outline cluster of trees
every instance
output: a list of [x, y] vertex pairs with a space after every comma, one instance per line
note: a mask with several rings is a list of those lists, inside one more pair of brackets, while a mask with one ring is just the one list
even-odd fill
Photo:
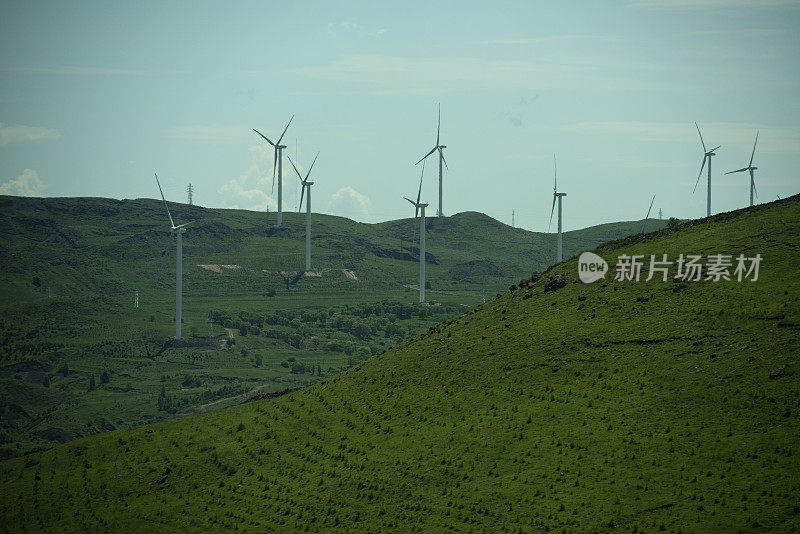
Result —
[[456, 305], [432, 306], [385, 301], [321, 309], [285, 310], [260, 314], [241, 310], [236, 316], [226, 311], [212, 310], [210, 316], [214, 322], [224, 327], [237, 329], [241, 335], [259, 335], [280, 340], [296, 348], [309, 348], [309, 339], [312, 329], [327, 329], [329, 335], [323, 336], [316, 332], [318, 337], [328, 337], [323, 343], [318, 340], [313, 343], [315, 347], [352, 354], [358, 352], [363, 343], [379, 336], [399, 340], [413, 333], [407, 322], [413, 319], [424, 320], [437, 315], [452, 315], [460, 310]]
[[[244, 393], [249, 389], [244, 386], [223, 385], [216, 388], [208, 388], [195, 394], [180, 398], [167, 393], [165, 385], [162, 384], [161, 390], [157, 402], [157, 406], [158, 410], [173, 414], [183, 407], [209, 403], [223, 398], [236, 396]], [[201, 384], [198, 378], [184, 375], [182, 384], [190, 384], [198, 388]]]

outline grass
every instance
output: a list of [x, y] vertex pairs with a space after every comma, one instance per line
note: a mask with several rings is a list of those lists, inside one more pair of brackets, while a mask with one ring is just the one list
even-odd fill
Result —
[[[274, 230], [261, 213], [172, 204], [175, 221], [196, 220], [184, 236], [184, 344], [164, 345], [174, 333], [174, 249], [157, 278], [168, 237], [163, 204], [150, 200], [0, 198], [0, 227], [7, 238], [0, 246], [0, 448], [13, 455], [111, 429], [160, 420], [188, 410], [216, 408], [241, 400], [241, 393], [267, 393], [304, 385], [341, 371], [504, 290], [524, 275], [547, 268], [555, 237], [512, 228], [479, 213], [465, 213], [428, 222], [428, 297], [441, 305], [408, 308], [417, 299], [418, 253], [413, 219], [370, 225], [332, 216], [314, 215], [313, 264], [321, 276], [294, 277], [304, 263], [305, 215], [286, 213], [284, 230]], [[640, 222], [609, 224], [566, 234], [566, 250], [572, 253], [639, 230]], [[292, 320], [284, 324], [265, 324], [264, 319], [279, 314]], [[306, 365], [307, 371], [292, 373], [290, 358]], [[186, 372], [196, 377], [190, 388], [184, 386]], [[404, 312], [387, 311], [399, 302], [405, 305]], [[162, 387], [170, 402], [159, 404]], [[379, 309], [369, 311], [362, 306], [382, 303]], [[300, 313], [313, 312], [324, 317], [309, 318]], [[132, 308], [138, 290], [140, 308]], [[69, 373], [58, 372], [66, 363]], [[207, 320], [214, 311], [214, 326]]]
[[0, 515], [7, 530], [236, 530], [257, 531], [397, 530], [588, 531], [797, 531], [800, 527], [797, 435], [800, 394], [797, 379], [797, 338], [800, 327], [800, 291], [796, 265], [800, 234], [800, 196], [698, 221], [667, 231], [628, 238], [598, 248], [596, 252], [612, 262], [619, 254], [760, 253], [764, 259], [757, 282], [617, 282], [610, 278], [586, 286], [577, 280], [577, 258], [571, 258], [509, 292], [439, 324], [354, 367], [301, 390], [221, 410], [103, 434], [0, 463]]

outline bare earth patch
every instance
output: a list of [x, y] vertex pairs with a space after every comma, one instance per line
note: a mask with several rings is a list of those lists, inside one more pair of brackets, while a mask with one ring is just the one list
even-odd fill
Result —
[[209, 264], [201, 264], [197, 266], [202, 268], [213, 272], [220, 273], [225, 269], [232, 270], [237, 270], [242, 268], [238, 265], [231, 265]]

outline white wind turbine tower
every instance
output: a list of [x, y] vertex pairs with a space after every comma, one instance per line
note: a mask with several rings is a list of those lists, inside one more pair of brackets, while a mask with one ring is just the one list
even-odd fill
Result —
[[552, 218], [556, 203], [558, 200], [558, 225], [556, 263], [563, 260], [562, 248], [562, 197], [566, 196], [566, 193], [558, 192], [557, 185], [557, 172], [556, 159], [554, 154], [554, 193], [553, 204], [551, 210], [550, 222], [548, 228], [548, 233], [552, 222]]
[[715, 151], [721, 147], [719, 146], [710, 150], [707, 150], [705, 145], [697, 123], [695, 123], [703, 147], [704, 153], [703, 161], [701, 167], [693, 193], [696, 189], [703, 171], [707, 159], [708, 161], [707, 195], [707, 216], [711, 216], [711, 157], [716, 155]]
[[[178, 340], [182, 339], [181, 334], [182, 310], [182, 235], [188, 225], [193, 224], [191, 222], [176, 226], [171, 216], [168, 206], [166, 202], [156, 174], [155, 176], [163, 202], [167, 211], [170, 223], [170, 230], [177, 238], [176, 267], [176, 330], [175, 339]], [[172, 240], [170, 237], [167, 250], [162, 261], [162, 267], [171, 246]]]
[[275, 143], [255, 129], [252, 129], [272, 146], [273, 146], [274, 150], [273, 179], [273, 190], [274, 192], [276, 167], [277, 165], [278, 185], [278, 197], [277, 201], [278, 207], [276, 227], [281, 227], [282, 223], [282, 152], [287, 146], [280, 144], [293, 119], [294, 115], [293, 115], [277, 142]]
[[425, 237], [425, 209], [429, 204], [420, 202], [422, 179], [421, 177], [420, 186], [416, 202], [404, 197], [408, 201], [415, 206], [415, 219], [419, 214], [420, 218], [420, 252], [419, 289], [420, 293], [419, 300], [420, 303], [425, 302], [425, 266], [426, 262]]
[[309, 180], [309, 176], [319, 154], [318, 152], [307, 172], [305, 180], [301, 175], [291, 158], [289, 156], [289, 160], [302, 184], [302, 188], [298, 211], [302, 210], [303, 196], [307, 189], [306, 206], [306, 264], [305, 271], [311, 271], [310, 253], [311, 249], [310, 245], [311, 241], [311, 186], [315, 184]]
[[753, 160], [759, 132], [757, 132], [754, 145], [749, 164], [747, 167], [725, 173], [726, 174], [739, 173], [737, 172], [749, 171], [750, 177], [750, 206], [753, 206], [754, 202], [754, 192], [757, 198], [757, 193], [754, 182], [754, 171], [758, 168], [753, 166]]
[[443, 183], [442, 178], [443, 174], [442, 163], [449, 169], [443, 154], [443, 150], [447, 146], [440, 144], [441, 107], [439, 103], [439, 109], [437, 127], [436, 145], [422, 158], [415, 164], [417, 164], [425, 160], [429, 156], [438, 150], [439, 156], [439, 202], [437, 216], [439, 217], [443, 217], [442, 200]]

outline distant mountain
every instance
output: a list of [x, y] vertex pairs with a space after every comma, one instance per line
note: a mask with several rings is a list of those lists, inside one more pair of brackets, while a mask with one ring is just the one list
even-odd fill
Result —
[[[127, 300], [133, 290], [150, 291], [170, 236], [163, 206], [155, 200], [118, 200], [95, 198], [25, 198], [0, 196], [0, 227], [5, 238], [0, 245], [0, 293], [6, 301], [34, 296], [43, 284], [55, 293], [87, 294], [112, 301]], [[213, 295], [223, 291], [228, 295], [274, 285], [279, 291], [282, 281], [279, 271], [295, 271], [304, 268], [305, 214], [284, 213], [284, 229], [274, 229], [274, 214], [237, 210], [213, 209], [170, 203], [175, 221], [195, 221], [184, 236], [184, 271], [186, 295]], [[554, 260], [555, 235], [531, 232], [511, 227], [477, 212], [467, 212], [444, 218], [429, 218], [427, 229], [428, 277], [433, 289], [497, 290], [529, 274], [546, 269]], [[418, 224], [412, 218], [367, 225], [336, 216], [313, 214], [312, 227], [312, 267], [324, 272], [313, 283], [313, 290], [338, 288], [342, 280], [341, 268], [352, 271], [361, 285], [377, 291], [397, 291], [403, 283], [416, 284], [418, 268]], [[602, 225], [565, 233], [564, 246], [566, 256], [594, 247], [603, 242], [639, 232], [642, 221]], [[237, 276], [227, 278], [214, 275], [215, 270], [201, 265], [239, 265]], [[174, 272], [174, 255], [171, 260], [164, 262], [161, 280], [166, 286]], [[650, 232], [664, 227], [665, 221], [650, 220]]]

